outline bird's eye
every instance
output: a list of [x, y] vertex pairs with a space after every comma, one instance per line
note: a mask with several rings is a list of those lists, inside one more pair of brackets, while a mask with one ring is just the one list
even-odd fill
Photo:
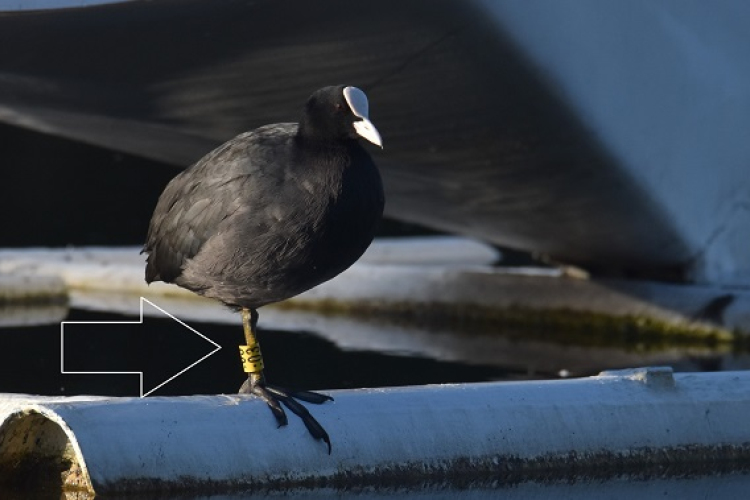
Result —
[[340, 103], [336, 103], [335, 106], [335, 110], [338, 112], [342, 112], [344, 109], [343, 105]]

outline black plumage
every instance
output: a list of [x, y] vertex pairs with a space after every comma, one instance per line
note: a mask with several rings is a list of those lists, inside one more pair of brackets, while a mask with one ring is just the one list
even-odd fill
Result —
[[255, 314], [250, 329], [257, 319], [256, 308], [292, 297], [336, 276], [357, 260], [370, 244], [383, 211], [384, 197], [380, 175], [370, 156], [356, 138], [364, 137], [380, 146], [380, 137], [368, 118], [367, 99], [361, 91], [353, 87], [336, 86], [319, 89], [307, 101], [299, 124], [287, 123], [268, 125], [240, 135], [214, 150], [172, 180], [161, 195], [151, 220], [144, 250], [147, 254], [146, 281], [166, 281]]

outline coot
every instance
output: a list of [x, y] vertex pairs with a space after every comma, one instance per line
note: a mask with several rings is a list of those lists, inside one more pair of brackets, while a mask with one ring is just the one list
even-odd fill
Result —
[[263, 362], [255, 335], [259, 307], [292, 297], [340, 274], [360, 257], [371, 242], [383, 211], [384, 197], [380, 175], [368, 152], [357, 142], [360, 137], [382, 147], [380, 135], [368, 117], [368, 99], [357, 87], [340, 85], [322, 88], [310, 95], [299, 122], [267, 125], [240, 135], [211, 152], [177, 176], [167, 185], [154, 210], [143, 252], [148, 253], [145, 278], [148, 283], [161, 280], [217, 300], [241, 311], [247, 346], [239, 346], [247, 378], [239, 392], [257, 395], [267, 403], [281, 427], [288, 422], [281, 403], [302, 419], [312, 436], [325, 442], [331, 451], [329, 435], [297, 399], [318, 405], [332, 398], [307, 391], [292, 392], [266, 383], [263, 373]]

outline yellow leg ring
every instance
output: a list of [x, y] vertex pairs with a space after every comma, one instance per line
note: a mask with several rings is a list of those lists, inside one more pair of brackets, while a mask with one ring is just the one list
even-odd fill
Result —
[[259, 345], [257, 343], [251, 346], [243, 345], [239, 345], [240, 354], [244, 371], [247, 373], [259, 373], [263, 371], [264, 365], [262, 356]]

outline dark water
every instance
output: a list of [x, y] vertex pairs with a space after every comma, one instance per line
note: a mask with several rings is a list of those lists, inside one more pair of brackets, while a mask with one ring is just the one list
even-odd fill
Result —
[[[260, 327], [259, 336], [267, 369], [265, 375], [277, 385], [313, 389], [331, 389], [500, 380], [521, 375], [499, 367], [440, 361], [423, 357], [372, 352], [345, 351], [311, 332], [271, 330]], [[144, 385], [153, 387], [205, 353], [209, 346], [196, 336], [185, 333], [185, 329], [170, 319], [149, 318], [147, 325], [91, 326], [68, 325], [66, 333], [65, 371], [145, 371]], [[0, 392], [64, 395], [89, 394], [116, 396], [138, 396], [138, 377], [126, 375], [62, 375], [60, 368], [60, 323], [48, 325], [0, 328], [0, 351], [3, 361], [0, 365]], [[244, 378], [236, 348], [244, 340], [240, 325], [209, 324], [191, 321], [191, 325], [221, 345], [221, 350], [154, 393], [163, 396], [236, 392]], [[137, 318], [112, 313], [71, 310], [65, 321], [133, 321]], [[92, 335], [88, 328], [95, 329], [99, 335]]]

